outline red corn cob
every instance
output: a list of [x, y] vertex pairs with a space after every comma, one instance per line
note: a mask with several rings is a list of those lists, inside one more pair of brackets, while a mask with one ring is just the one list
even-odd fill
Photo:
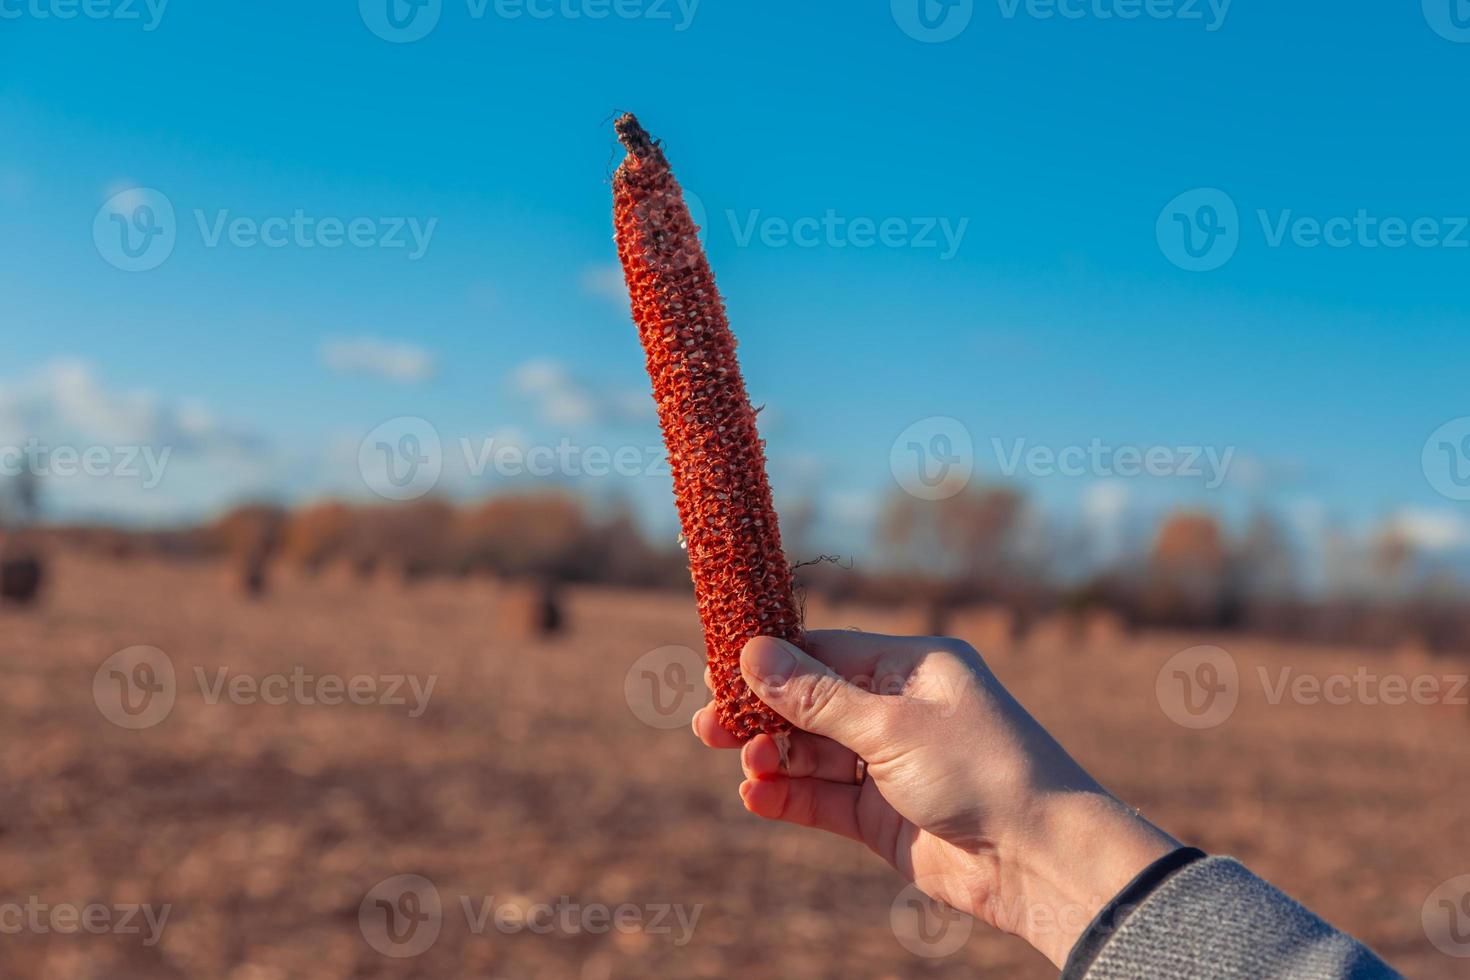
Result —
[[750, 691], [739, 672], [740, 651], [751, 636], [773, 635], [799, 644], [803, 633], [764, 466], [764, 450], [736, 358], [736, 342], [683, 195], [663, 153], [630, 113], [617, 119], [615, 129], [628, 154], [614, 176], [616, 239], [648, 368], [673, 476], [676, 500], [687, 548], [721, 725], [744, 740], [762, 732], [782, 735], [790, 726]]

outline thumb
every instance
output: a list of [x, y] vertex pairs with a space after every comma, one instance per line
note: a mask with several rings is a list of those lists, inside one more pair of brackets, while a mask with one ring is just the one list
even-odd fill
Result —
[[771, 637], [756, 637], [749, 641], [742, 652], [741, 669], [747, 684], [762, 701], [799, 729], [829, 738], [861, 754], [864, 746], [875, 738], [883, 708], [882, 699], [839, 676], [827, 666], [786, 641]]

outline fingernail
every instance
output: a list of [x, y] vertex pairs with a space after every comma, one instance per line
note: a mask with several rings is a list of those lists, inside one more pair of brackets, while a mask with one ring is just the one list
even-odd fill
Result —
[[794, 649], [783, 640], [769, 637], [759, 637], [746, 644], [742, 659], [747, 670], [756, 678], [769, 687], [781, 687], [796, 670], [798, 663]]

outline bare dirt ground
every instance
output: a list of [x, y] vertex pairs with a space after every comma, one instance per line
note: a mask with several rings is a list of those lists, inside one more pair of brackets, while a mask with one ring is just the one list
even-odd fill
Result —
[[[737, 800], [738, 759], [702, 749], [684, 727], [661, 731], [640, 721], [626, 702], [623, 679], [638, 657], [665, 644], [700, 645], [691, 603], [679, 597], [586, 589], [568, 594], [569, 632], [541, 641], [501, 628], [496, 586], [486, 582], [430, 582], [413, 588], [328, 579], [280, 581], [258, 602], [236, 593], [218, 568], [73, 558], [53, 562], [53, 586], [38, 610], [0, 612], [0, 975], [55, 978], [534, 977], [1048, 977], [1056, 971], [1017, 941], [980, 927], [949, 957], [918, 956], [898, 942], [889, 915], [904, 883], [856, 845], [749, 817]], [[1462, 661], [1280, 646], [1254, 639], [1150, 635], [1087, 651], [985, 650], [1002, 680], [1108, 786], [1181, 838], [1238, 857], [1335, 923], [1362, 937], [1410, 977], [1465, 976], [1470, 964], [1435, 950], [1420, 921], [1427, 896], [1444, 881], [1470, 872], [1470, 717], [1463, 706], [1270, 702], [1279, 667], [1318, 677], [1368, 670], [1412, 676], [1465, 673]], [[1161, 666], [1177, 651], [1206, 641], [1223, 645], [1240, 665], [1240, 702], [1226, 723], [1192, 731], [1169, 721], [1154, 690]], [[93, 679], [109, 655], [139, 643], [163, 650], [178, 679], [171, 712], [155, 725], [130, 731], [103, 717]], [[243, 703], [249, 696], [208, 698], [220, 670], [258, 680], [273, 674], [372, 678], [383, 696], [394, 674], [436, 681], [419, 716], [406, 684], [394, 693], [407, 704]], [[408, 873], [426, 877], [441, 901], [437, 938], [416, 956], [393, 958], [372, 947], [375, 885]], [[894, 629], [893, 613], [816, 613], [813, 625]], [[170, 906], [156, 942], [142, 913], [121, 921], [128, 905]], [[57, 907], [93, 910], [93, 934]], [[537, 903], [548, 903], [562, 919], [540, 930]], [[700, 914], [690, 933], [664, 905]], [[616, 928], [588, 908], [623, 916]]]

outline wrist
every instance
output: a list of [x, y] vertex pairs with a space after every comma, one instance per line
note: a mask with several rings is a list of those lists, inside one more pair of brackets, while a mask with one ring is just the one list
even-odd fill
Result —
[[980, 911], [981, 917], [1029, 942], [1059, 968], [1097, 913], [1149, 865], [1179, 847], [1178, 842], [1104, 791], [1048, 792], [1027, 808], [1022, 830], [999, 848], [999, 886], [989, 899], [990, 907]]

